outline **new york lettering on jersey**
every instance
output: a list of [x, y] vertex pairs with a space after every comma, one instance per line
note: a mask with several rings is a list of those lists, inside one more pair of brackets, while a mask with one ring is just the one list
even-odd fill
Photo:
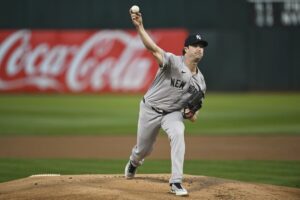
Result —
[[173, 87], [183, 89], [186, 84], [186, 82], [175, 78], [171, 78], [170, 85]]

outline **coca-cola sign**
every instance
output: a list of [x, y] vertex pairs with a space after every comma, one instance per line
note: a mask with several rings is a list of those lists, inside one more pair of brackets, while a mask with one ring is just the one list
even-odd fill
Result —
[[[122, 30], [103, 30], [99, 31], [83, 30], [78, 31], [50, 30], [11, 30], [5, 31], [1, 30], [0, 35], [0, 92], [18, 91], [25, 92], [100, 92], [137, 92], [144, 91], [148, 88], [154, 77], [157, 70], [157, 65], [155, 60], [145, 48], [135, 30], [128, 31]], [[173, 52], [178, 54], [181, 52], [183, 41], [187, 34], [186, 30], [181, 29], [171, 30], [161, 30], [150, 30], [149, 33], [158, 45], [167, 51]]]

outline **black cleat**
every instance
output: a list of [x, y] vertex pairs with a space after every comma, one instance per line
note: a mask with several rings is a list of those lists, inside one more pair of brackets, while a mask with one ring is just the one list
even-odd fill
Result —
[[126, 163], [125, 172], [125, 177], [126, 179], [130, 179], [134, 178], [135, 175], [137, 170], [137, 166], [135, 166], [130, 162], [132, 161], [128, 161], [127, 165]]

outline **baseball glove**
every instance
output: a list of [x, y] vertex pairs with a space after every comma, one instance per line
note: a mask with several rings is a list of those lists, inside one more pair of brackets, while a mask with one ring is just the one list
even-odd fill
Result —
[[184, 119], [188, 119], [192, 118], [197, 111], [202, 107], [202, 101], [204, 97], [204, 93], [202, 91], [198, 91], [191, 95], [191, 96], [187, 101], [185, 105], [182, 110], [182, 114]]

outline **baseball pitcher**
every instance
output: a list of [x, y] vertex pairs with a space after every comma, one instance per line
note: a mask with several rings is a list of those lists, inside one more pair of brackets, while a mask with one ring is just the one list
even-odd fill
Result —
[[194, 34], [187, 37], [184, 44], [182, 57], [175, 55], [160, 48], [151, 38], [145, 30], [143, 24], [141, 12], [132, 12], [130, 9], [130, 15], [133, 23], [145, 47], [155, 58], [159, 66], [156, 76], [151, 86], [146, 93], [140, 103], [140, 107], [137, 134], [137, 144], [133, 147], [129, 161], [125, 168], [125, 177], [128, 179], [134, 178], [137, 168], [143, 164], [144, 158], [150, 154], [159, 131], [161, 127], [169, 137], [171, 149], [172, 173], [169, 181], [170, 187], [170, 192], [178, 196], [187, 196], [188, 192], [182, 185], [185, 148], [184, 133], [185, 128], [184, 121], [186, 119], [193, 121], [197, 120], [197, 114], [202, 105], [206, 89], [206, 85], [202, 74], [198, 68], [198, 64], [201, 60], [204, 54], [204, 48], [209, 44], [198, 34]]

